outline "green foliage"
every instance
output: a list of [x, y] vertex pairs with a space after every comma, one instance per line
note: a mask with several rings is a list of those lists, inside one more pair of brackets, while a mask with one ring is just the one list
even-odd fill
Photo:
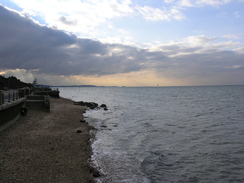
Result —
[[7, 78], [4, 76], [0, 75], [0, 90], [2, 90], [6, 88], [7, 89], [16, 89], [26, 87], [32, 87], [32, 84], [25, 83], [16, 78], [17, 77], [12, 76]]

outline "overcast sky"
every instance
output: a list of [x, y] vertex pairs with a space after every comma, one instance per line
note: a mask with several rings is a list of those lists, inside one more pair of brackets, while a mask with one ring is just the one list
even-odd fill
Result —
[[32, 82], [36, 76], [38, 83], [54, 85], [75, 84], [88, 84], [108, 86], [157, 86], [206, 85], [244, 85], [244, 0], [140, 0], [14, 0], [0, 0], [0, 74], [7, 76], [14, 75], [26, 82]]

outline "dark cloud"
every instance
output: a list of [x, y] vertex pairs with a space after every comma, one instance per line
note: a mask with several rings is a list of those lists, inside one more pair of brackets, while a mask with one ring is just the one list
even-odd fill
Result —
[[[213, 47], [209, 48], [205, 48], [198, 44], [196, 47], [179, 44], [165, 45], [159, 48], [163, 51], [151, 51], [121, 44], [106, 44], [99, 41], [95, 41], [91, 39], [84, 39], [78, 38], [74, 35], [62, 31], [39, 25], [30, 18], [4, 8], [0, 5], [0, 69], [23, 69], [29, 71], [34, 71], [40, 74], [57, 75], [106, 75], [120, 73], [126, 73], [143, 70], [152, 69], [167, 77], [176, 77], [178, 78], [196, 76], [204, 76], [210, 73], [227, 72], [233, 72], [238, 69], [244, 79], [243, 64], [244, 56], [242, 52], [226, 51], [218, 51], [221, 50]], [[61, 17], [60, 21], [64, 23], [71, 23], [65, 17]]]
[[169, 76], [175, 78], [199, 77], [203, 78], [212, 75], [217, 75], [220, 73], [228, 73], [228, 74], [232, 73], [239, 72], [239, 78], [235, 78], [241, 83], [244, 84], [243, 80], [240, 78], [244, 78], [244, 68], [243, 70], [244, 63], [243, 59], [244, 55], [236, 53], [232, 51], [217, 51], [206, 54], [204, 53], [182, 55], [171, 58], [167, 65], [163, 62], [157, 63], [157, 66], [161, 72], [162, 76]]
[[[138, 51], [131, 47], [121, 45], [103, 44], [101, 42], [88, 39], [80, 39], [73, 35], [37, 24], [30, 18], [21, 16], [17, 13], [6, 9], [0, 6], [0, 37], [1, 41], [0, 45], [1, 69], [14, 69], [16, 68], [28, 70], [39, 70], [40, 73], [45, 73], [55, 75], [76, 75], [80, 74], [89, 75], [97, 74], [99, 75], [130, 72], [141, 69], [139, 64], [136, 62], [139, 60], [131, 60], [126, 58], [130, 55], [137, 55]], [[122, 50], [122, 52], [113, 52], [114, 49]]]
[[61, 52], [62, 47], [72, 44], [76, 43], [76, 37], [68, 35], [60, 31], [54, 30], [44, 26], [41, 26], [35, 23], [29, 18], [20, 16], [20, 15], [14, 12], [7, 10], [0, 6], [0, 50], [1, 63], [0, 65], [2, 69], [11, 69], [15, 68], [26, 69], [43, 69], [45, 73], [45, 67], [48, 67], [48, 65], [53, 63], [57, 64], [61, 61], [63, 61], [67, 58], [67, 54]]
[[77, 21], [73, 20], [69, 20], [69, 19], [63, 16], [62, 15], [59, 19], [63, 24], [70, 25], [76, 25], [77, 23]]

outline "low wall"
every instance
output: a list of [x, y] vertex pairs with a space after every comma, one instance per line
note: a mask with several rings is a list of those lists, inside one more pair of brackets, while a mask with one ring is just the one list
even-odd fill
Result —
[[17, 118], [20, 114], [21, 109], [25, 104], [25, 100], [27, 99], [23, 98], [15, 101], [9, 102], [11, 103], [6, 103], [2, 105], [0, 105], [0, 126], [4, 125], [4, 124], [9, 122]]
[[50, 96], [48, 95], [29, 95], [31, 96], [26, 96], [26, 106], [29, 107], [35, 106], [37, 107], [41, 107], [45, 110], [44, 111], [50, 112]]
[[35, 91], [33, 92], [35, 96], [36, 95], [49, 95], [51, 97], [59, 98], [59, 95], [60, 91], [56, 90], [51, 90], [49, 91]]

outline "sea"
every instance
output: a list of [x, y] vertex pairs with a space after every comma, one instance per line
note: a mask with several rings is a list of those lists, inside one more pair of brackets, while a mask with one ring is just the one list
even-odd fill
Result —
[[215, 183], [244, 182], [244, 86], [182, 86], [180, 87], [60, 87], [60, 96], [75, 101], [95, 102], [99, 104], [106, 104], [108, 110], [99, 109], [86, 111], [85, 115], [89, 124], [97, 128], [95, 139], [92, 145], [93, 151], [92, 161], [104, 175], [97, 179], [97, 182], [128, 183], [186, 183], [190, 182], [203, 183]]

